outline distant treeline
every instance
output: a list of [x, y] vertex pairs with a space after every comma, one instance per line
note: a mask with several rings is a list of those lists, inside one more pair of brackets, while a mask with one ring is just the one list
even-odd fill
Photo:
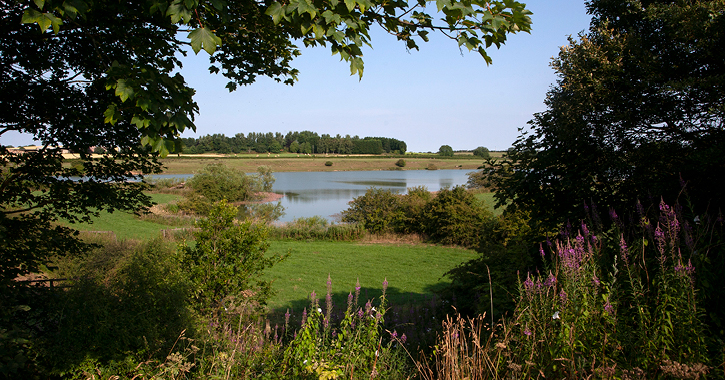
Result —
[[248, 134], [239, 133], [230, 138], [222, 134], [207, 135], [197, 138], [183, 138], [183, 152], [189, 154], [214, 153], [274, 153], [285, 152], [311, 154], [315, 153], [350, 154], [376, 154], [391, 153], [404, 154], [408, 148], [405, 142], [393, 138], [379, 137], [369, 137], [361, 138], [357, 136], [342, 135], [331, 136], [327, 134], [320, 135], [310, 131], [290, 132], [285, 135], [278, 133], [258, 133], [252, 132]]

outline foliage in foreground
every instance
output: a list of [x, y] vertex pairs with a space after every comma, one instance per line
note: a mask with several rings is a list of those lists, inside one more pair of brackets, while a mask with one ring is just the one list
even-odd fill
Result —
[[247, 292], [243, 298], [263, 304], [271, 293], [271, 282], [259, 279], [263, 271], [283, 259], [282, 257], [267, 257], [266, 252], [269, 245], [267, 241], [267, 231], [264, 226], [247, 221], [236, 222], [236, 208], [227, 204], [225, 200], [213, 204], [208, 217], [197, 222], [197, 226], [200, 230], [195, 234], [195, 244], [191, 245], [184, 243], [180, 248], [182, 259], [182, 266], [193, 283], [194, 293], [192, 299], [195, 304], [194, 308], [203, 313], [214, 312], [225, 307], [225, 303]]

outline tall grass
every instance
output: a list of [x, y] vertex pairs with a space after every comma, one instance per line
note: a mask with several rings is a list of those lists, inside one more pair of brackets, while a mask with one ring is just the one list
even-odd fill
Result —
[[278, 239], [321, 241], [355, 241], [360, 239], [367, 234], [365, 230], [360, 224], [331, 224], [324, 218], [317, 216], [303, 218], [298, 218], [291, 222], [280, 225], [273, 225], [270, 229], [270, 237]]

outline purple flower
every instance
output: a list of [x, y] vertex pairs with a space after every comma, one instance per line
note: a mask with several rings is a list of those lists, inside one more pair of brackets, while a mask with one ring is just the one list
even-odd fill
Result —
[[289, 309], [288, 308], [285, 314], [285, 325], [288, 325], [289, 321], [290, 315]]
[[391, 332], [391, 337], [394, 339], [396, 339], [398, 335], [397, 331], [395, 329], [392, 334]]
[[527, 326], [524, 331], [524, 334], [528, 336], [531, 336], [532, 334], [532, 333]]
[[352, 307], [353, 301], [353, 295], [351, 291], [348, 296], [348, 300], [347, 302], [349, 311]]
[[302, 316], [302, 326], [304, 326], [306, 322], [307, 317], [307, 313], [306, 308], [304, 308]]
[[550, 270], [549, 275], [544, 284], [547, 287], [555, 287], [557, 280], [555, 276], [553, 275], [551, 271]]
[[533, 291], [535, 285], [531, 277], [530, 272], [528, 275], [527, 273], [527, 278], [524, 283], [524, 290], [527, 295], [530, 296], [532, 295]]
[[383, 284], [383, 293], [385, 293], [387, 289], [388, 285], [387, 277], [386, 279], [385, 277]]
[[[589, 235], [589, 231], [586, 224], [583, 222], [582, 221], [581, 228], [581, 229], [584, 235], [585, 236]], [[577, 238], [578, 240], [578, 237]]]
[[613, 208], [610, 208], [609, 214], [610, 212], [610, 218], [614, 221], [616, 222], [618, 220], [618, 216]]
[[607, 299], [606, 303], [605, 301], [604, 309], [610, 316], [614, 316], [614, 309], [608, 299]]
[[595, 286], [599, 286], [600, 285], [600, 281], [596, 275], [594, 275], [592, 279], [592, 281]]
[[562, 306], [563, 306], [566, 304], [567, 300], [568, 297], [566, 292], [562, 289], [559, 294], [560, 301]]
[[407, 337], [405, 333], [403, 333], [400, 339], [403, 344], [405, 344], [407, 340]]
[[627, 245], [622, 233], [620, 240], [620, 250], [622, 258], [624, 260], [626, 267], [629, 264], [628, 259], [629, 254]]
[[545, 256], [545, 252], [544, 252], [542, 244], [540, 242], [540, 248], [539, 252], [542, 258], [546, 257]]

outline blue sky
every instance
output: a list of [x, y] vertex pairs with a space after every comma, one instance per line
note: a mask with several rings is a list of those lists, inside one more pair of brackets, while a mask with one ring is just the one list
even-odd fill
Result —
[[[323, 47], [303, 49], [302, 55], [293, 61], [293, 66], [300, 70], [299, 81], [292, 87], [264, 78], [230, 93], [225, 87], [225, 78], [207, 73], [208, 60], [203, 51], [197, 56], [191, 55], [185, 59], [182, 74], [197, 91], [196, 99], [201, 113], [196, 117], [197, 133], [184, 133], [185, 137], [222, 133], [232, 137], [235, 133], [264, 132], [281, 132], [309, 130], [320, 134], [392, 137], [405, 141], [409, 150], [418, 152], [435, 151], [444, 143], [456, 150], [473, 149], [481, 145], [493, 150], [509, 148], [532, 115], [545, 109], [543, 102], [548, 89], [557, 79], [549, 64], [551, 59], [567, 41], [567, 36], [576, 35], [587, 28], [590, 18], [586, 13], [583, 1], [536, 0], [525, 3], [532, 12], [533, 28], [531, 34], [522, 33], [512, 36], [500, 50], [489, 49], [494, 64], [488, 66], [478, 54], [459, 50], [456, 42], [440, 35], [432, 37], [430, 43], [421, 43], [420, 51], [407, 51], [402, 43], [378, 30], [372, 34], [373, 49], [364, 49], [365, 71], [362, 80], [350, 75], [349, 66]], [[8, 145], [32, 144], [27, 136], [3, 136], [1, 143]]]

